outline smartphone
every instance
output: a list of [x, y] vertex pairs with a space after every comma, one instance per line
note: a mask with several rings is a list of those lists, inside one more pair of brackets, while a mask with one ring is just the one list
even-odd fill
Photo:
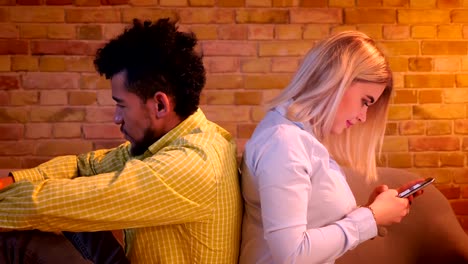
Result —
[[405, 198], [411, 195], [421, 189], [424, 188], [433, 182], [434, 182], [435, 179], [433, 178], [426, 178], [425, 181], [418, 183], [403, 191], [398, 194], [398, 197], [401, 198]]

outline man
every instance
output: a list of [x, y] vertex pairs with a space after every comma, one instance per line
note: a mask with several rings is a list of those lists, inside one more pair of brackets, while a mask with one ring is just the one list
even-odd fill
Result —
[[[122, 259], [110, 232], [93, 232], [98, 231], [124, 229], [126, 254], [132, 263], [237, 263], [242, 209], [237, 173], [235, 144], [228, 132], [208, 120], [198, 107], [200, 93], [205, 82], [205, 72], [201, 58], [194, 51], [196, 40], [194, 35], [177, 31], [175, 24], [167, 19], [161, 19], [154, 23], [135, 20], [132, 27], [110, 42], [97, 52], [95, 63], [98, 72], [112, 81], [112, 96], [116, 103], [115, 120], [128, 142], [109, 150], [99, 150], [76, 156], [57, 157], [35, 168], [11, 173], [10, 177], [3, 179], [4, 188], [0, 193], [0, 228], [19, 230], [62, 231], [84, 258], [97, 263], [126, 263]], [[27, 233], [26, 242], [30, 244], [30, 238], [43, 232], [6, 232], [3, 240], [14, 240], [23, 234]]]

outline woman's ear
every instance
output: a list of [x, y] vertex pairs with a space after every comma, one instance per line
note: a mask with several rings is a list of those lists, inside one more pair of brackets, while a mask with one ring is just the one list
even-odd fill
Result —
[[168, 94], [166, 94], [162, 92], [156, 92], [153, 97], [156, 116], [158, 118], [162, 118], [164, 117], [171, 111], [172, 107], [171, 101], [167, 95]]

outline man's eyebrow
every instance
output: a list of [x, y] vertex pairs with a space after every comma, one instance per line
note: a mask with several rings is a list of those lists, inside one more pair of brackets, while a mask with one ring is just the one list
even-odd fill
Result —
[[369, 102], [374, 103], [375, 102], [375, 98], [373, 96], [367, 95], [365, 96], [371, 101]]

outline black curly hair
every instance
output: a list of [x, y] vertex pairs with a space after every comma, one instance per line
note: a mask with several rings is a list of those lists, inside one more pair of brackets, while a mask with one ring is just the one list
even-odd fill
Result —
[[197, 40], [195, 34], [177, 31], [177, 25], [165, 17], [155, 22], [147, 21], [142, 22], [137, 19], [133, 19], [133, 27], [127, 29], [120, 35], [98, 50], [94, 61], [97, 71], [108, 79], [125, 69], [127, 76], [126, 87], [128, 91], [136, 94], [145, 102], [159, 91], [163, 92], [174, 99], [175, 105], [174, 110], [178, 116], [185, 118], [194, 113], [198, 107], [200, 94], [206, 80], [202, 57], [194, 51]]

